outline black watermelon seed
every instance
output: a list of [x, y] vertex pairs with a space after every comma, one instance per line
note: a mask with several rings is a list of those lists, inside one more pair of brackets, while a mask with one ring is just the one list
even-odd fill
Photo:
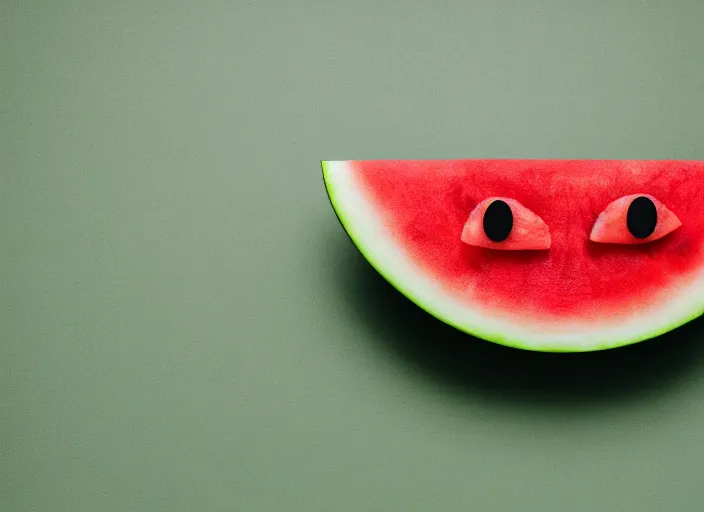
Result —
[[635, 238], [642, 239], [646, 238], [654, 232], [657, 222], [657, 209], [653, 201], [646, 197], [642, 196], [633, 200], [630, 205], [627, 214], [627, 227], [629, 231]]
[[510, 206], [505, 202], [501, 200], [494, 200], [487, 208], [484, 214], [483, 221], [483, 226], [485, 233], [490, 240], [494, 242], [500, 242], [505, 240], [510, 234], [513, 227], [513, 215]]

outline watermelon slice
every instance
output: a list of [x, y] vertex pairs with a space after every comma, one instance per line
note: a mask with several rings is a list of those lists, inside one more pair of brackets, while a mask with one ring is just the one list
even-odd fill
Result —
[[351, 239], [374, 268], [408, 298], [440, 320], [476, 337], [513, 347], [538, 351], [569, 352], [601, 350], [635, 343], [665, 333], [701, 315], [704, 304], [704, 162], [691, 161], [583, 160], [400, 160], [322, 161], [324, 181], [334, 210]]

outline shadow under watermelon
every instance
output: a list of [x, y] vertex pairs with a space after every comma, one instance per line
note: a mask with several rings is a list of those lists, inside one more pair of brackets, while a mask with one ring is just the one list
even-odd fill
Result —
[[364, 337], [382, 346], [383, 351], [402, 359], [407, 366], [437, 384], [470, 393], [490, 394], [505, 400], [515, 400], [521, 403], [548, 403], [559, 407], [644, 398], [671, 391], [698, 367], [704, 356], [704, 317], [657, 338], [621, 348], [595, 352], [558, 354], [526, 351], [506, 347], [469, 336], [438, 320], [417, 306], [394, 288], [367, 262], [348, 239], [346, 243], [334, 242], [326, 246], [336, 251], [327, 262], [334, 268], [335, 289], [339, 290], [350, 306], [350, 315], [358, 315], [358, 322], [372, 332]]

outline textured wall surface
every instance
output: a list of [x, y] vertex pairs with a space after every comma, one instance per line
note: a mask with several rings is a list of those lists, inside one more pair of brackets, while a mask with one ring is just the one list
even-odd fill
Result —
[[324, 192], [319, 163], [323, 159], [492, 157], [704, 159], [704, 68], [701, 64], [704, 5], [701, 1], [412, 1], [93, 1], [3, 0], [0, 15], [0, 509], [9, 512], [211, 511], [266, 512], [447, 511], [700, 512], [704, 498], [704, 322], [696, 322], [660, 340], [613, 352], [563, 357], [519, 352], [468, 339], [432, 319], [393, 291], [360, 257], [337, 222]]

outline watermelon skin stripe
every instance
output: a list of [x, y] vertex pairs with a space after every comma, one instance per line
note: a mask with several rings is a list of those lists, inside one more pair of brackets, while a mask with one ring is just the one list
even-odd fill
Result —
[[668, 332], [700, 316], [704, 311], [704, 264], [685, 279], [675, 282], [660, 291], [650, 306], [640, 306], [599, 318], [584, 319], [570, 316], [563, 318], [538, 315], [530, 316], [515, 314], [509, 309], [501, 310], [464, 300], [446, 288], [441, 280], [426, 271], [409, 253], [408, 249], [394, 237], [385, 218], [386, 213], [375, 204], [356, 173], [354, 160], [321, 161], [324, 182], [332, 206], [341, 224], [359, 251], [383, 278], [418, 306], [440, 320], [467, 334], [506, 346], [522, 349], [547, 352], [581, 352], [611, 349], [643, 341]]

